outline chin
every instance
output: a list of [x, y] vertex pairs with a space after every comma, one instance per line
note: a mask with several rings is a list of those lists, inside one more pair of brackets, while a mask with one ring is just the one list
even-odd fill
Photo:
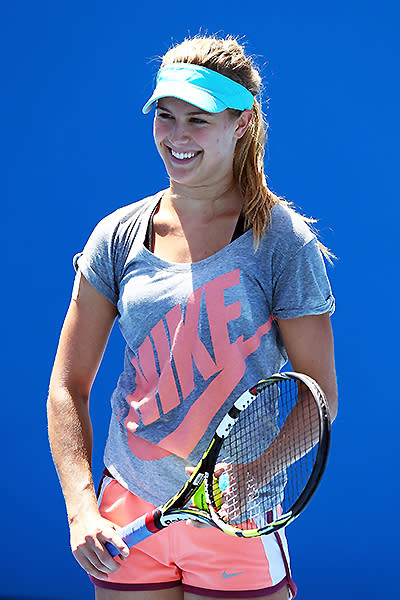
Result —
[[189, 171], [184, 172], [184, 169], [180, 169], [179, 167], [172, 166], [166, 161], [164, 161], [164, 165], [166, 169], [168, 175], [171, 180], [177, 183], [188, 185], [193, 185], [201, 183], [204, 179], [204, 177], [200, 177], [193, 172], [194, 171], [189, 172]]
[[171, 182], [178, 184], [189, 186], [201, 185], [202, 181], [196, 181], [193, 177], [189, 177], [179, 176], [175, 173], [169, 172], [167, 170]]

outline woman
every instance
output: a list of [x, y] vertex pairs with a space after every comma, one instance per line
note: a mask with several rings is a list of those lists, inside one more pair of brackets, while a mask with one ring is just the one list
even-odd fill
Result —
[[[288, 357], [294, 370], [308, 374], [319, 382], [328, 398], [333, 418], [336, 413], [336, 385], [330, 315], [335, 307], [320, 250], [325, 252], [303, 219], [268, 189], [263, 169], [265, 129], [258, 99], [261, 77], [241, 46], [232, 38], [195, 37], [172, 48], [164, 56], [153, 95], [142, 109], [146, 114], [155, 105], [154, 139], [171, 181], [168, 189], [114, 212], [99, 223], [76, 262], [77, 275], [52, 374], [48, 406], [50, 441], [67, 506], [74, 557], [93, 579], [98, 600], [163, 600], [254, 597], [281, 600], [294, 596], [296, 589], [291, 577], [285, 533], [254, 540], [231, 538], [216, 530], [179, 522], [141, 543], [129, 552], [117, 532], [119, 527], [166, 500], [183, 484], [192, 464], [196, 464], [222, 415], [237, 395], [260, 378], [282, 368]], [[105, 456], [106, 470], [97, 504], [90, 467], [92, 436], [88, 407], [90, 390], [116, 317], [126, 342], [124, 368], [112, 397], [112, 414]], [[120, 556], [113, 560], [104, 544], [111, 541], [120, 551]]]

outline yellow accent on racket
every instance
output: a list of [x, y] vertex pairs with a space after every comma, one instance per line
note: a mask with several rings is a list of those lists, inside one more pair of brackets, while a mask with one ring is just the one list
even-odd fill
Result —
[[[204, 480], [199, 489], [195, 493], [192, 499], [194, 505], [198, 508], [203, 510], [207, 510], [208, 508], [206, 501], [205, 495], [204, 484]], [[214, 498], [215, 502], [215, 506], [218, 510], [221, 507], [222, 503], [221, 491], [218, 484], [218, 479], [213, 476]]]

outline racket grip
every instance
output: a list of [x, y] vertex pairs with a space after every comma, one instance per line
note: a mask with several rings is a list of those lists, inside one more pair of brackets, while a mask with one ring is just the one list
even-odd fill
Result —
[[[154, 516], [155, 510], [151, 513], [147, 513], [128, 524], [119, 530], [118, 533], [129, 548], [137, 544], [155, 533], [159, 530], [154, 523]], [[106, 541], [105, 545], [112, 557], [117, 556], [121, 552], [111, 543]]]

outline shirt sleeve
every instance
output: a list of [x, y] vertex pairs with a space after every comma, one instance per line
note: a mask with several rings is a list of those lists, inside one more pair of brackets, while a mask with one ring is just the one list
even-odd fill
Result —
[[79, 270], [92, 286], [114, 305], [118, 303], [118, 287], [115, 276], [115, 268], [112, 257], [112, 244], [114, 228], [109, 216], [103, 219], [95, 228], [89, 238], [82, 252], [75, 255], [73, 261], [75, 271]]
[[327, 275], [325, 265], [317, 240], [313, 238], [298, 251], [295, 256], [288, 260], [275, 283], [273, 291], [273, 308], [272, 313], [274, 317], [286, 319], [310, 315], [317, 315], [327, 313], [332, 314], [335, 309], [335, 301]]

